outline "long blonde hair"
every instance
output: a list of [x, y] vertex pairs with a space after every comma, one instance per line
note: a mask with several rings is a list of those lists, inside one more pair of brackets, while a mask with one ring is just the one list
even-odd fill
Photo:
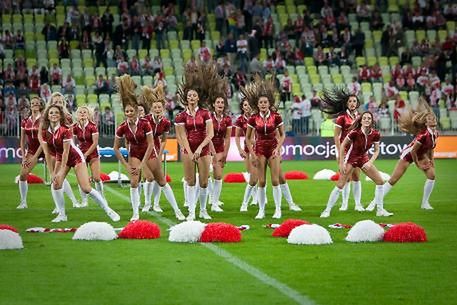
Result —
[[409, 107], [401, 114], [398, 120], [398, 124], [400, 129], [404, 132], [415, 135], [422, 130], [426, 128], [427, 117], [431, 115], [432, 116], [436, 117], [432, 110], [425, 99], [421, 97], [418, 104], [416, 111]]
[[137, 98], [135, 92], [136, 85], [132, 78], [127, 74], [125, 74], [121, 76], [116, 78], [117, 91], [118, 91], [124, 109], [126, 108], [125, 107], [129, 105], [136, 109], [137, 109], [138, 103]]

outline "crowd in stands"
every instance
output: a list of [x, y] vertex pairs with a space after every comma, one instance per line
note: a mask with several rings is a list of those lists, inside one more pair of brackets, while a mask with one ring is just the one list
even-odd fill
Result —
[[[45, 10], [45, 22], [41, 32], [46, 41], [57, 41], [59, 59], [70, 58], [72, 44], [77, 48], [93, 50], [95, 67], [115, 67], [119, 74], [128, 73], [132, 75], [152, 75], [156, 84], [159, 80], [166, 86], [165, 72], [160, 56], [128, 56], [126, 49], [168, 48], [167, 32], [183, 33], [179, 40], [200, 40], [200, 47], [195, 55], [202, 61], [216, 60], [220, 73], [231, 80], [230, 96], [232, 96], [256, 74], [282, 75], [277, 81], [283, 108], [287, 101], [293, 101], [291, 112], [292, 123], [296, 128], [299, 115], [301, 123], [299, 133], [308, 133], [309, 109], [318, 105], [311, 102], [313, 97], [293, 96], [293, 80], [288, 75], [287, 66], [304, 65], [304, 57], [312, 57], [316, 66], [322, 65], [333, 66], [350, 65], [357, 76], [347, 88], [360, 94], [362, 82], [384, 82], [383, 99], [377, 100], [373, 97], [364, 101], [364, 107], [376, 113], [378, 117], [395, 112], [397, 117], [405, 103], [401, 92], [417, 91], [427, 99], [432, 107], [437, 107], [441, 99], [448, 109], [456, 107], [457, 34], [447, 35], [441, 41], [438, 34], [435, 41], [429, 41], [427, 36], [420, 40], [408, 41], [405, 37], [409, 30], [445, 30], [447, 21], [457, 19], [457, 5], [450, 1], [419, 1], [413, 6], [400, 7], [400, 20], [386, 24], [382, 17], [388, 3], [377, 1], [375, 6], [369, 1], [310, 1], [306, 9], [298, 13], [296, 19], [290, 19], [277, 30], [271, 14], [279, 1], [260, 0], [230, 1], [192, 1], [192, 5], [186, 5], [184, 1], [163, 1], [159, 11], [152, 11], [143, 1], [123, 0], [118, 1], [119, 18], [115, 18], [109, 5], [101, 15], [89, 9], [80, 10], [76, 0], [67, 3], [65, 19], [62, 24], [55, 24], [55, 3], [51, 0], [37, 2], [33, 0], [11, 1], [2, 1], [3, 12], [20, 12], [24, 9], [41, 8]], [[76, 82], [71, 74], [64, 75], [58, 65], [27, 68], [24, 57], [19, 55], [1, 71], [0, 110], [9, 125], [18, 124], [11, 119], [26, 109], [27, 99], [31, 94], [38, 94], [47, 101], [51, 93], [51, 86], [57, 86], [74, 102]], [[382, 31], [380, 42], [381, 56], [399, 56], [399, 61], [391, 70], [390, 81], [386, 80], [380, 64], [356, 66], [356, 57], [365, 56], [365, 34], [360, 27], [352, 29], [348, 14], [356, 14], [357, 22], [368, 22], [370, 31]], [[6, 29], [0, 36], [0, 58], [4, 58], [5, 49], [23, 49], [26, 42], [23, 34], [19, 29], [15, 34]], [[115, 75], [98, 75], [93, 90], [95, 94], [112, 94]], [[209, 28], [207, 17], [208, 13], [214, 14], [220, 39], [211, 50], [204, 42]], [[168, 92], [167, 109], [171, 117], [178, 104], [174, 98], [175, 92]], [[397, 99], [395, 109], [388, 109], [386, 99]], [[266, 60], [260, 60], [261, 48], [267, 48]], [[413, 66], [413, 57], [421, 57], [420, 65]], [[113, 117], [111, 109], [107, 109], [107, 117]], [[197, 59], [193, 56], [187, 64], [191, 64]], [[90, 7], [91, 1], [85, 1]]]

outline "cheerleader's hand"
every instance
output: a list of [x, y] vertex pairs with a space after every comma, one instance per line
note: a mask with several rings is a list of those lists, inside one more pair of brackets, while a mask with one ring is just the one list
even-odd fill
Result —
[[239, 155], [240, 153], [241, 158], [246, 159], [247, 157], [247, 155], [245, 151], [243, 150], [239, 150]]
[[345, 164], [341, 162], [339, 165], [339, 169], [341, 174], [345, 175], [346, 173], [346, 169], [344, 165]]
[[273, 150], [272, 154], [272, 158], [275, 158], [280, 156], [280, 153], [278, 149], [274, 149], [276, 150]]
[[198, 160], [198, 157], [199, 159], [201, 154], [202, 148], [200, 147], [198, 147], [195, 151], [193, 155], [193, 160], [196, 161]]
[[258, 167], [259, 161], [257, 156], [256, 155], [252, 155], [251, 160], [252, 164], [254, 167]]
[[22, 162], [22, 167], [25, 168], [29, 168], [31, 167], [32, 161], [26, 158], [26, 160], [25, 158]]

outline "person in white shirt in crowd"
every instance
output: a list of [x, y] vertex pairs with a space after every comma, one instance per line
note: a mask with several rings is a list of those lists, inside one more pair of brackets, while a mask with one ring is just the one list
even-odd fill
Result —
[[243, 34], [242, 33], [236, 43], [237, 49], [237, 55], [240, 69], [245, 73], [247, 72], [248, 66], [248, 42], [245, 38]]
[[311, 116], [311, 109], [312, 105], [310, 100], [303, 94], [301, 100], [302, 109], [301, 112], [301, 119], [302, 133], [306, 135], [309, 133], [309, 119]]
[[393, 99], [399, 92], [397, 88], [395, 87], [394, 82], [392, 79], [391, 81], [390, 81], [384, 85], [385, 95], [388, 99]]
[[284, 109], [285, 107], [285, 105], [286, 101], [290, 101], [291, 100], [292, 84], [292, 79], [291, 79], [287, 70], [284, 71], [284, 76], [281, 81], [281, 100], [283, 104]]
[[294, 136], [302, 133], [301, 119], [302, 119], [302, 102], [299, 97], [296, 94], [294, 97], [294, 103], [290, 106], [292, 122], [292, 131], [294, 132]]
[[359, 82], [357, 81], [357, 77], [354, 76], [351, 83], [347, 85], [347, 87], [350, 93], [355, 95], [358, 96], [361, 90], [361, 86]]
[[455, 95], [455, 91], [454, 87], [451, 82], [451, 78], [447, 78], [445, 83], [443, 84], [441, 89], [445, 99], [446, 107], [449, 109], [453, 107], [454, 106], [453, 104]]
[[62, 88], [63, 94], [70, 94], [74, 95], [75, 93], [76, 83], [71, 74], [69, 73], [62, 83]]

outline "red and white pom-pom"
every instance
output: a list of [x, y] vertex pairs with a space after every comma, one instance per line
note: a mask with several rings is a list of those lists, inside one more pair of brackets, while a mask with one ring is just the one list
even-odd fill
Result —
[[384, 234], [384, 242], [399, 242], [401, 243], [406, 242], [423, 242], [427, 241], [426, 231], [420, 226], [414, 223], [410, 222], [400, 223], [393, 226]]
[[104, 173], [100, 173], [100, 178], [102, 182], [109, 181], [110, 181], [110, 176], [108, 174]]
[[351, 229], [348, 233], [347, 238], [346, 236], [346, 241], [353, 242], [374, 242], [383, 240], [384, 233], [384, 229], [380, 225], [376, 223], [371, 220], [364, 220], [356, 223]]
[[73, 237], [73, 240], [112, 240], [117, 238], [117, 235], [113, 227], [109, 224], [105, 222], [88, 222], [79, 227], [76, 231]]
[[[27, 183], [30, 184], [43, 184], [44, 182], [44, 180], [42, 178], [31, 173], [29, 173], [27, 177]], [[19, 183], [19, 175], [15, 177], [15, 183]]]
[[187, 221], [178, 224], [170, 228], [169, 241], [174, 242], [184, 242], [189, 243], [198, 242], [203, 232], [206, 225], [199, 221]]
[[242, 173], [227, 173], [224, 178], [224, 182], [229, 183], [244, 183], [246, 182], [245, 178]]
[[223, 223], [210, 223], [206, 225], [206, 226], [201, 236], [200, 241], [203, 242], [241, 242], [241, 231], [235, 226], [231, 224]]
[[0, 229], [0, 250], [20, 249], [24, 248], [23, 247], [22, 239], [18, 233], [8, 229]]
[[308, 174], [302, 171], [289, 171], [285, 173], [285, 176], [286, 180], [304, 180], [308, 179]]
[[311, 224], [307, 221], [306, 221], [299, 219], [287, 219], [278, 227], [273, 231], [272, 236], [275, 237], [288, 237], [291, 231], [296, 227], [305, 224]]
[[18, 229], [17, 229], [14, 227], [7, 224], [0, 224], [0, 230], [8, 230], [12, 231], [16, 233], [19, 233]]
[[119, 238], [128, 239], [155, 239], [160, 237], [160, 229], [158, 225], [152, 222], [144, 220], [139, 220], [132, 222], [128, 223], [118, 235]]
[[340, 173], [338, 172], [337, 172], [329, 178], [331, 179], [329, 180], [334, 181], [338, 181], [340, 177]]
[[335, 172], [332, 170], [328, 169], [324, 169], [322, 170], [317, 172], [313, 177], [314, 180], [330, 180], [333, 175], [335, 175]]
[[287, 242], [291, 244], [306, 245], [312, 245], [331, 244], [332, 242], [331, 236], [327, 230], [321, 226], [314, 224], [305, 224], [294, 228], [290, 233]]

